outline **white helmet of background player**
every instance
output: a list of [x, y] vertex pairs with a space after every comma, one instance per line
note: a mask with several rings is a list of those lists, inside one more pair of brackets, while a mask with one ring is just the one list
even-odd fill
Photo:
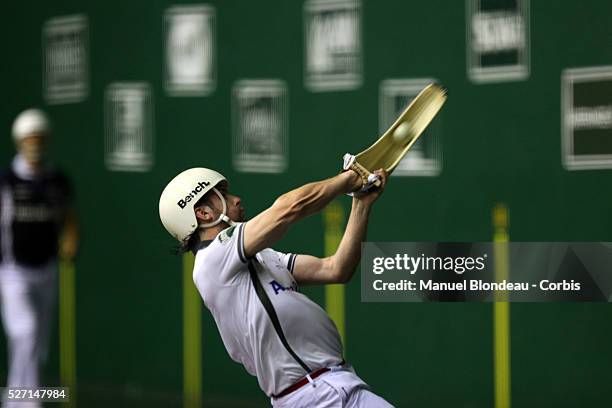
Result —
[[46, 114], [42, 110], [36, 109], [29, 109], [20, 113], [16, 118], [13, 124], [12, 131], [13, 138], [16, 143], [27, 137], [35, 134], [38, 135], [46, 135], [50, 132], [51, 128], [50, 122]]
[[[235, 224], [227, 215], [227, 204], [222, 194], [215, 187], [222, 182], [226, 182], [226, 178], [216, 171], [205, 168], [193, 168], [184, 171], [171, 180], [162, 192], [159, 203], [159, 213], [162, 223], [168, 232], [179, 241], [184, 242], [195, 231], [199, 228], [207, 228], [225, 222], [230, 225]], [[210, 191], [214, 191], [219, 197], [223, 205], [223, 210], [218, 219], [209, 223], [199, 223], [195, 215], [194, 204]]]

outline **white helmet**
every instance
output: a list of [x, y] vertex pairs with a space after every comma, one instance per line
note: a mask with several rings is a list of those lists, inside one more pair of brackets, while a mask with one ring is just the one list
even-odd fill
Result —
[[41, 133], [45, 134], [50, 132], [51, 129], [50, 122], [47, 116], [42, 110], [36, 109], [29, 109], [20, 113], [14, 121], [12, 129], [12, 134], [15, 141], [19, 141], [33, 133]]
[[[224, 176], [213, 170], [205, 168], [192, 168], [182, 172], [169, 182], [161, 194], [159, 205], [159, 213], [162, 223], [168, 232], [179, 241], [184, 242], [198, 227], [207, 228], [218, 224], [223, 221], [230, 225], [235, 224], [226, 216], [227, 205], [223, 195], [214, 187], [219, 183], [227, 180]], [[219, 196], [223, 205], [223, 211], [218, 219], [209, 223], [199, 224], [194, 211], [194, 204], [211, 190]]]

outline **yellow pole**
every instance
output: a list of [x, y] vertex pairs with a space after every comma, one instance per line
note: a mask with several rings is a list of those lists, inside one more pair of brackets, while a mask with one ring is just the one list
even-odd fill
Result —
[[198, 408], [202, 406], [202, 388], [201, 384], [202, 378], [201, 355], [201, 301], [194, 284], [192, 277], [194, 261], [194, 256], [190, 253], [186, 253], [183, 257], [183, 388], [184, 402], [183, 406], [186, 408]]
[[76, 382], [76, 355], [75, 332], [75, 269], [74, 264], [71, 260], [61, 259], [59, 265], [59, 324], [60, 328], [59, 332], [60, 354], [60, 381], [62, 385], [69, 388], [70, 399], [68, 405], [70, 407], [77, 407]]
[[[494, 333], [495, 395], [495, 408], [510, 408], [511, 403], [510, 333], [510, 306], [508, 299], [507, 292], [501, 293], [496, 292], [494, 300]], [[493, 210], [495, 266], [495, 280], [499, 282], [509, 277], [509, 236], [508, 231], [509, 219], [507, 207], [503, 204], [497, 204]]]
[[[342, 237], [344, 220], [344, 210], [338, 202], [333, 201], [323, 210], [325, 252], [325, 256], [329, 256], [333, 255], [338, 247]], [[345, 348], [346, 348], [345, 323], [345, 286], [341, 284], [331, 284], [325, 286], [325, 303], [327, 312], [336, 325]]]

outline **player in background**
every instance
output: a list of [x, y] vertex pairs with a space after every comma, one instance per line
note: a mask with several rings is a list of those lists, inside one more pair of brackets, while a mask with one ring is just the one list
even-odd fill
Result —
[[[46, 148], [50, 137], [51, 125], [45, 113], [37, 109], [28, 109], [17, 116], [11, 132], [18, 152], [9, 167], [0, 171], [0, 292], [2, 319], [8, 345], [8, 370], [7, 387], [40, 387], [39, 372], [47, 354], [50, 324], [53, 319], [53, 309], [57, 286], [58, 255], [66, 259], [71, 259], [76, 255], [78, 240], [78, 229], [74, 210], [72, 206], [72, 189], [66, 176], [46, 160]], [[41, 406], [36, 403], [6, 402], [4, 406], [31, 407]]]
[[[270, 207], [245, 223], [245, 212], [240, 198], [230, 193], [227, 179], [215, 171], [203, 168], [193, 168], [180, 173], [166, 186], [160, 198], [159, 208], [161, 220], [168, 232], [181, 242], [182, 247], [196, 254], [193, 279], [205, 304], [214, 317], [226, 349], [233, 360], [242, 364], [249, 373], [256, 376], [260, 386], [275, 407], [362, 407], [366, 408], [391, 407], [389, 403], [372, 392], [367, 385], [343, 359], [343, 349], [337, 328], [322, 308], [298, 291], [298, 284], [324, 284], [349, 282], [358, 264], [371, 207], [383, 190], [387, 176], [383, 170], [362, 177], [351, 169], [329, 179], [304, 185], [277, 198]], [[281, 238], [292, 224], [321, 210], [335, 197], [354, 191], [351, 213], [341, 242], [334, 256], [323, 258], [300, 254], [285, 254], [269, 248]], [[374, 188], [374, 182], [382, 180], [381, 188]]]

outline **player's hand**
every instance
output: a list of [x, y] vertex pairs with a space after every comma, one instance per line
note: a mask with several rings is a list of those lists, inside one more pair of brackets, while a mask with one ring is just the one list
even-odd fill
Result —
[[60, 258], [68, 260], [72, 260], [75, 258], [78, 248], [78, 243], [76, 239], [69, 237], [67, 233], [60, 241], [59, 252]]
[[381, 182], [381, 186], [373, 189], [365, 193], [355, 194], [354, 199], [368, 206], [373, 204], [380, 196], [384, 191], [387, 182], [388, 176], [387, 172], [382, 168], [372, 172], [380, 178]]
[[360, 190], [363, 186], [363, 181], [361, 177], [358, 173], [353, 170], [349, 170], [343, 173], [348, 180], [348, 183], [349, 187], [347, 192], [355, 192]]

